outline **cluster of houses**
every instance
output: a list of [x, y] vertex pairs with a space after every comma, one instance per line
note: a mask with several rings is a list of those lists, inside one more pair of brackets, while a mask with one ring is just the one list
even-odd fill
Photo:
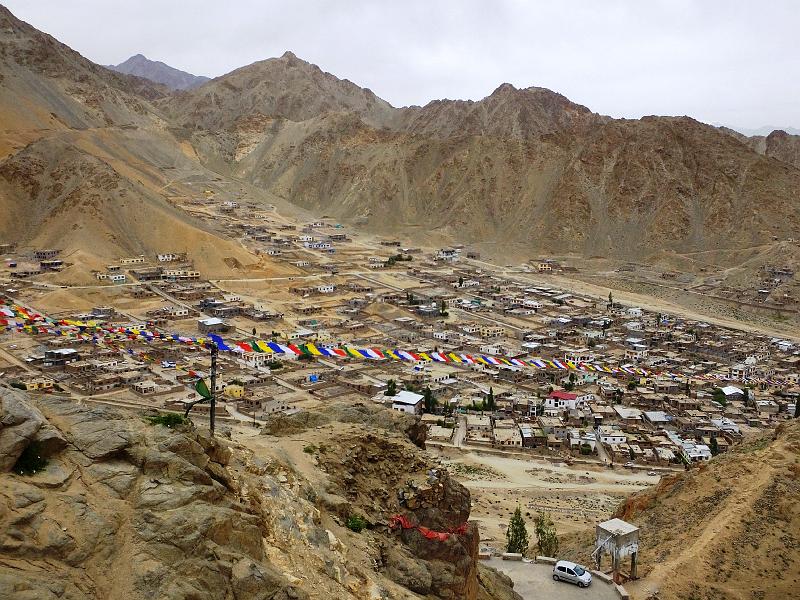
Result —
[[[220, 356], [223, 374], [218, 387], [233, 415], [258, 420], [276, 411], [297, 410], [299, 398], [374, 400], [392, 410], [421, 414], [431, 423], [431, 439], [499, 448], [571, 453], [613, 462], [668, 463], [701, 461], [726, 450], [751, 429], [772, 427], [794, 415], [800, 393], [800, 348], [794, 342], [677, 317], [561, 289], [541, 275], [570, 269], [550, 259], [535, 260], [513, 275], [488, 271], [477, 252], [461, 246], [425, 252], [396, 240], [383, 240], [377, 248], [356, 248], [342, 226], [327, 220], [291, 225], [245, 202], [214, 200], [210, 194], [195, 201], [206, 217], [209, 204], [220, 209], [212, 215], [250, 248], [307, 275], [277, 284], [283, 286], [262, 304], [246, 301], [202, 279], [183, 252], [121, 258], [96, 275], [117, 283], [133, 277], [143, 285], [124, 288], [134, 298], [164, 297], [164, 305], [147, 309], [140, 320], [99, 306], [87, 316], [133, 327], [181, 328], [182, 335], [209, 334], [314, 343], [318, 347], [354, 346], [409, 350], [417, 354], [442, 351], [505, 358], [509, 361], [475, 363], [342, 359], [246, 353]], [[155, 341], [127, 341], [125, 354], [102, 345], [74, 345], [67, 339], [38, 332], [24, 357], [29, 370], [14, 373], [19, 384], [34, 391], [71, 390], [90, 395], [126, 389], [137, 398], [160, 398], [166, 406], [177, 406], [194, 397], [189, 372], [207, 373], [207, 356], [195, 348]], [[510, 359], [555, 361], [594, 368], [565, 370], [515, 366]], [[41, 250], [31, 255], [40, 271], [60, 260], [58, 250]], [[380, 272], [349, 273], [354, 265], [383, 270], [405, 284], [383, 283]], [[650, 373], [644, 376], [634, 368], [610, 373], [603, 365], [639, 367]], [[774, 270], [773, 279], [794, 276]]]

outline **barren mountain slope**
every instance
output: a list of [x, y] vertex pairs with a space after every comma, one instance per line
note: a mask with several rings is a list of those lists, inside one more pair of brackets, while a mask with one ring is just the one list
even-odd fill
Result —
[[111, 125], [145, 125], [159, 119], [146, 100], [163, 96], [167, 89], [145, 79], [112, 72], [89, 61], [48, 35], [15, 18], [5, 7], [0, 6], [0, 130], [15, 131], [27, 130], [100, 127]]
[[208, 81], [208, 77], [194, 75], [170, 66], [160, 61], [149, 60], [140, 53], [129, 58], [120, 64], [107, 66], [111, 70], [121, 73], [138, 76], [166, 86], [171, 90], [182, 90], [197, 87]]
[[[466, 532], [443, 541], [426, 539], [414, 529], [396, 533], [387, 528], [387, 515], [399, 510], [415, 521], [431, 527], [455, 527], [469, 514], [469, 492], [443, 472], [431, 480], [429, 459], [406, 437], [418, 433], [414, 420], [389, 414], [383, 408], [343, 409], [351, 431], [341, 438], [334, 434], [335, 406], [315, 415], [317, 435], [328, 435], [326, 450], [316, 457], [300, 450], [302, 441], [259, 435], [264, 444], [257, 452], [184, 424], [174, 428], [150, 424], [139, 415], [105, 407], [91, 408], [53, 397], [35, 398], [3, 388], [0, 402], [0, 596], [9, 600], [60, 598], [64, 600], [165, 598], [189, 600], [390, 599], [439, 598], [474, 600], [519, 600], [507, 578], [477, 564], [477, 528], [470, 524]], [[324, 471], [324, 452], [348, 458], [336, 468], [351, 468], [354, 487], [372, 486], [373, 494], [367, 498], [352, 495]], [[357, 534], [344, 526], [350, 515], [366, 515], [370, 527]], [[47, 457], [47, 465], [34, 474], [19, 474], [35, 455]], [[417, 508], [402, 508], [396, 503], [400, 489], [417, 500]]]
[[661, 250], [696, 251], [757, 245], [798, 236], [800, 232], [800, 169], [761, 155], [722, 131], [687, 118], [650, 117], [639, 120], [617, 120], [601, 117], [555, 93], [538, 88], [519, 90], [505, 84], [480, 102], [436, 101], [424, 107], [395, 109], [375, 101], [371, 92], [338, 80], [291, 55], [248, 66], [198, 89], [160, 101], [166, 111], [192, 128], [192, 141], [206, 165], [242, 178], [306, 208], [345, 218], [358, 218], [375, 230], [397, 233], [434, 228], [460, 242], [480, 242], [501, 239], [527, 247], [531, 254], [551, 250], [628, 259]]
[[[512, 251], [516, 257], [566, 253], [626, 260], [673, 253], [717, 252], [720, 266], [735, 266], [737, 251], [800, 238], [800, 169], [790, 164], [790, 147], [771, 135], [776, 149], [763, 155], [727, 133], [687, 118], [648, 117], [640, 120], [616, 120], [598, 115], [558, 94], [540, 88], [516, 89], [506, 83], [480, 102], [436, 101], [424, 107], [394, 108], [368, 90], [324, 72], [291, 54], [249, 65], [192, 90], [157, 99], [161, 91], [92, 64], [59, 43], [4, 13], [3, 56], [0, 66], [0, 106], [8, 106], [8, 129], [2, 137], [3, 153], [15, 153], [31, 141], [68, 128], [101, 128], [119, 141], [109, 145], [120, 151], [119, 158], [96, 155], [93, 143], [80, 148], [128, 178], [122, 131], [136, 130], [149, 137], [148, 148], [163, 144], [162, 153], [132, 150], [147, 181], [169, 166], [159, 161], [188, 140], [202, 163], [191, 168], [237, 178], [312, 211], [355, 221], [379, 232], [431, 236], [431, 242], [481, 243], [497, 259]], [[49, 222], [40, 213], [27, 219], [32, 224]], [[17, 204], [26, 197], [9, 195], [4, 201]], [[122, 240], [129, 234], [115, 229], [112, 234]]]
[[592, 125], [609, 120], [591, 112], [588, 108], [572, 102], [562, 95], [544, 88], [532, 87], [519, 90], [507, 82], [498, 87], [492, 94], [480, 101], [435, 100], [423, 107], [409, 107], [395, 111], [390, 123], [392, 128], [411, 133], [446, 138], [464, 136], [484, 135], [525, 139], [550, 134], [561, 133], [580, 134]]
[[160, 173], [142, 161], [143, 156], [154, 155], [153, 162], [181, 160], [181, 156], [170, 144], [168, 139], [156, 139], [153, 134], [107, 130], [78, 132], [45, 138], [31, 144], [24, 150], [0, 162], [0, 210], [7, 217], [0, 222], [0, 237], [24, 246], [60, 248], [65, 255], [78, 250], [97, 259], [102, 266], [125, 255], [148, 253], [168, 247], [189, 252], [199, 269], [213, 277], [231, 273], [226, 257], [244, 265], [254, 262], [254, 258], [237, 243], [221, 238], [206, 230], [204, 224], [166, 202], [158, 192], [164, 181]]
[[[618, 510], [616, 516], [640, 526], [640, 580], [625, 585], [639, 598], [656, 597], [663, 599], [779, 599], [795, 597], [800, 579], [800, 454], [800, 422], [795, 421], [782, 427], [772, 436], [753, 440], [686, 474], [665, 476], [657, 486], [631, 496]], [[578, 540], [569, 540], [564, 552], [588, 562], [593, 543], [587, 535]]]
[[366, 121], [375, 124], [382, 122], [392, 111], [391, 106], [368, 90], [324, 72], [317, 67], [299, 59], [290, 51], [280, 57], [257, 62], [233, 71], [198, 88], [164, 99], [160, 104], [175, 121], [191, 129], [197, 127], [213, 131], [229, 129], [240, 117], [265, 115], [300, 121], [330, 112], [345, 112], [357, 114]]
[[208, 226], [171, 205], [164, 197], [164, 190], [175, 177], [176, 167], [184, 174], [195, 173], [202, 179], [217, 177], [199, 165], [193, 152], [173, 136], [149, 100], [165, 94], [165, 88], [137, 77], [115, 73], [93, 64], [59, 42], [13, 17], [5, 8], [0, 7], [0, 113], [4, 130], [0, 136], [0, 209], [6, 217], [0, 221], [0, 238], [26, 246], [59, 247], [66, 255], [79, 250], [82, 263], [74, 279], [67, 268], [64, 275], [78, 283], [92, 277], [89, 268], [100, 268], [123, 255], [158, 252], [169, 246], [187, 252], [205, 276], [228, 276], [234, 271], [228, 264], [249, 265], [257, 260], [239, 244], [208, 230]]
[[345, 218], [362, 218], [377, 231], [400, 233], [431, 226], [461, 242], [480, 242], [501, 239], [526, 245], [531, 253], [552, 250], [618, 258], [640, 257], [657, 250], [696, 251], [739, 248], [797, 236], [800, 229], [800, 170], [757, 154], [730, 137], [690, 119], [651, 118], [638, 121], [611, 121], [594, 125], [579, 137], [565, 133], [529, 138], [482, 135], [446, 138], [372, 128], [355, 116], [336, 113], [297, 122], [273, 117], [242, 117], [225, 133], [197, 133], [193, 138], [197, 150], [209, 163], [231, 165], [229, 172], [304, 207]]

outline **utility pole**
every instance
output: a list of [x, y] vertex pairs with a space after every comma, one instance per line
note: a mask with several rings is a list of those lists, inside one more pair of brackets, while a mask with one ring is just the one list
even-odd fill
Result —
[[211, 386], [210, 409], [210, 431], [212, 436], [214, 436], [215, 430], [215, 412], [216, 390], [217, 360], [218, 348], [216, 344], [211, 343], [210, 347], [211, 353], [211, 367], [210, 382]]
[[207, 389], [202, 379], [197, 381], [196, 389], [201, 396], [201, 398], [187, 404], [184, 413], [184, 418], [188, 418], [189, 413], [194, 405], [206, 401], [210, 401], [210, 433], [214, 437], [215, 429], [215, 414], [216, 392], [217, 359], [218, 349], [217, 344], [210, 342], [208, 344], [211, 354], [210, 390]]

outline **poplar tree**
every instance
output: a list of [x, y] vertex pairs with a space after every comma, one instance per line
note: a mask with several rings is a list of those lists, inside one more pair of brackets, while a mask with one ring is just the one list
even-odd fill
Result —
[[507, 530], [507, 552], [525, 554], [528, 548], [528, 535], [525, 523], [521, 513], [520, 505], [518, 505], [509, 523]]
[[558, 548], [559, 544], [554, 523], [548, 514], [540, 511], [534, 519], [534, 525], [537, 538], [537, 545], [539, 553], [544, 556], [555, 557], [558, 552]]

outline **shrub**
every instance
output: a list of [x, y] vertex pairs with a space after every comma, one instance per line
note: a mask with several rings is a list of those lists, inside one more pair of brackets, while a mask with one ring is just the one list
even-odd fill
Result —
[[303, 449], [304, 452], [308, 454], [313, 454], [315, 453], [317, 449], [315, 445], [311, 444], [306, 446]]
[[350, 530], [354, 532], [359, 533], [367, 526], [367, 522], [365, 518], [359, 515], [351, 514], [347, 520], [346, 525]]
[[187, 420], [181, 415], [173, 413], [165, 413], [147, 417], [146, 420], [152, 425], [162, 425], [170, 428], [185, 424]]
[[21, 454], [13, 467], [14, 472], [20, 475], [32, 475], [40, 471], [44, 470], [48, 463], [47, 459], [43, 457], [40, 444], [36, 442], [32, 442]]

